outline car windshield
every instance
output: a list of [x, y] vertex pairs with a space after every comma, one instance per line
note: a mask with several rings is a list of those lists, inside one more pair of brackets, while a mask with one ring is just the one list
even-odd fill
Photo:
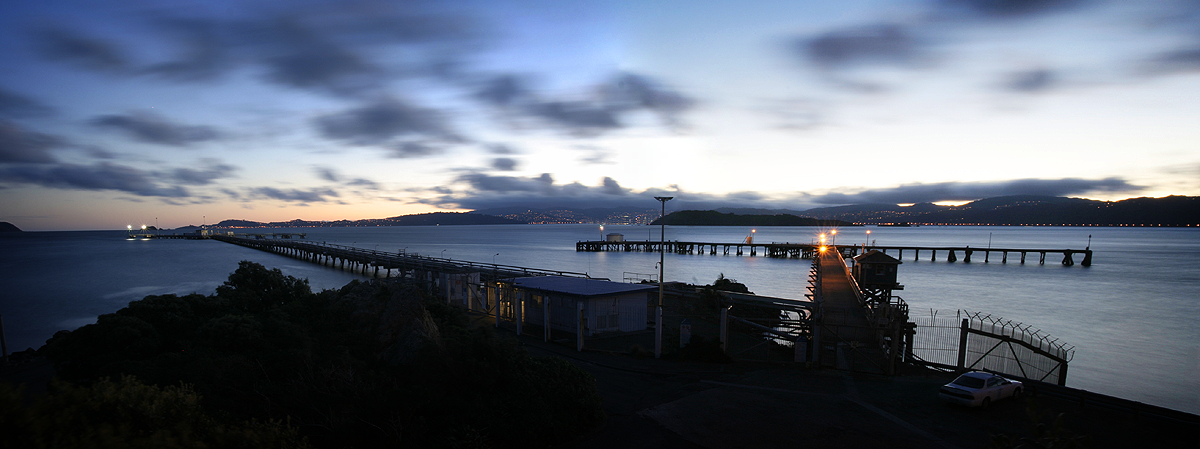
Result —
[[952, 382], [953, 384], [962, 386], [970, 388], [982, 388], [984, 385], [984, 380], [980, 378], [969, 376], [964, 375], [959, 377]]

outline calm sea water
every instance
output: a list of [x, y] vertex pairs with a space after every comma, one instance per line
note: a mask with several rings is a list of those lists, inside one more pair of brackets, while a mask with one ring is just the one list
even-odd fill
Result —
[[[905, 289], [897, 293], [908, 302], [913, 314], [952, 314], [959, 309], [983, 312], [1035, 326], [1077, 348], [1067, 377], [1070, 386], [1200, 414], [1200, 347], [1200, 230], [1181, 228], [925, 227], [906, 228], [856, 227], [840, 229], [836, 243], [861, 245], [868, 237], [880, 245], [908, 245], [1082, 249], [1090, 243], [1095, 252], [1093, 267], [1061, 266], [1061, 256], [1048, 255], [1046, 265], [1039, 265], [1033, 253], [1022, 266], [1014, 254], [1005, 265], [996, 254], [986, 265], [978, 252], [972, 263], [931, 261], [927, 252], [917, 261], [906, 251], [898, 276]], [[0, 304], [10, 351], [39, 346], [57, 330], [77, 328], [149, 294], [211, 294], [241, 260], [250, 260], [308, 280], [315, 290], [340, 287], [358, 275], [215, 241], [159, 240], [125, 240], [123, 231], [0, 233]], [[630, 274], [657, 273], [658, 253], [576, 253], [574, 242], [602, 238], [598, 225], [511, 225], [303, 229], [309, 240], [479, 262], [581, 272], [618, 281]], [[667, 255], [665, 279], [709, 284], [721, 274], [744, 283], [757, 294], [802, 299], [809, 261], [740, 256]], [[752, 230], [739, 227], [667, 227], [666, 239], [740, 243]], [[800, 227], [764, 227], [753, 234], [756, 242], [813, 242], [819, 229]], [[606, 226], [603, 233], [622, 232], [627, 240], [659, 239], [660, 228], [643, 226]]]

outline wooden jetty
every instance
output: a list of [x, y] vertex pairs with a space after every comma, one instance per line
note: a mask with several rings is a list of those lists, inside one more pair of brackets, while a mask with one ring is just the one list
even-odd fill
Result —
[[[807, 243], [724, 243], [681, 241], [642, 241], [580, 241], [576, 243], [576, 250], [582, 252], [657, 252], [661, 250], [677, 254], [742, 255], [782, 258], [816, 259], [822, 245]], [[1062, 254], [1061, 264], [1065, 266], [1075, 265], [1075, 255], [1082, 255], [1081, 265], [1086, 267], [1092, 264], [1092, 249], [975, 248], [968, 246], [959, 247], [940, 246], [840, 246], [826, 245], [832, 251], [841, 253], [844, 257], [849, 258], [874, 249], [887, 253], [894, 250], [902, 260], [905, 251], [910, 251], [916, 261], [924, 250], [933, 262], [940, 251], [948, 262], [957, 262], [961, 253], [966, 264], [972, 262], [972, 258], [982, 251], [984, 263], [990, 263], [990, 254], [998, 253], [1001, 263], [1007, 263], [1010, 255], [1019, 256], [1019, 262], [1024, 265], [1029, 254], [1038, 254], [1038, 264], [1045, 264], [1047, 254]]]
[[477, 273], [484, 279], [506, 279], [518, 277], [551, 275], [577, 277], [589, 277], [586, 273], [555, 270], [547, 270], [506, 265], [455, 260], [400, 252], [390, 252], [317, 242], [278, 238], [259, 238], [225, 235], [210, 235], [212, 239], [287, 256], [323, 265], [359, 272], [364, 275], [371, 274], [378, 277], [382, 269], [385, 277], [392, 277], [392, 270], [396, 270], [398, 276], [411, 276], [431, 273], [454, 274]]

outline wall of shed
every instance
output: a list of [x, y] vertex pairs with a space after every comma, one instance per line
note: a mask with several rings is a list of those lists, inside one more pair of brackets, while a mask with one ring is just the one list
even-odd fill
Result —
[[549, 304], [550, 325], [552, 329], [575, 333], [578, 320], [576, 305], [577, 301], [584, 301], [584, 315], [587, 320], [585, 335], [589, 336], [604, 332], [645, 330], [647, 326], [647, 309], [648, 293], [640, 292], [596, 298], [584, 298], [560, 293], [531, 290], [516, 290], [513, 294], [522, 297], [522, 315], [525, 323], [541, 325], [545, 322], [546, 303]]

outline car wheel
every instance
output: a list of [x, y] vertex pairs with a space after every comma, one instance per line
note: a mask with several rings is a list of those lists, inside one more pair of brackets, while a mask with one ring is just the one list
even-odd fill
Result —
[[985, 397], [982, 401], [980, 405], [981, 408], [988, 408], [990, 404], [990, 397]]
[[1015, 399], [1020, 399], [1023, 393], [1022, 389], [1018, 388], [1019, 389], [1014, 390], [1012, 397], [1015, 401]]

